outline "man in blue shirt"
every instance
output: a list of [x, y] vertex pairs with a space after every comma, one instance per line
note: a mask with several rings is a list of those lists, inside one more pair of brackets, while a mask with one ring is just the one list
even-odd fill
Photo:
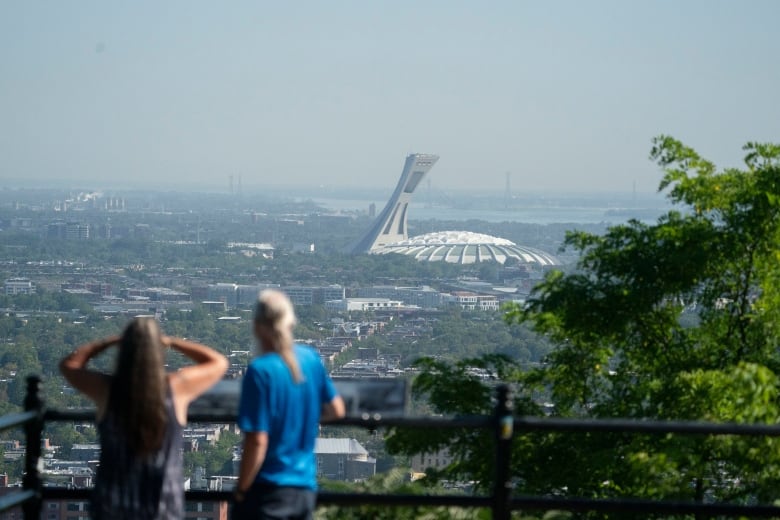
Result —
[[295, 319], [292, 304], [283, 293], [268, 290], [261, 293], [255, 312], [254, 331], [262, 353], [250, 363], [243, 381], [238, 423], [245, 435], [239, 477], [235, 493], [234, 518], [306, 520], [311, 518], [316, 501], [316, 464], [314, 448], [320, 422], [344, 417], [344, 403], [338, 395], [317, 353], [308, 347], [293, 344], [292, 335]]

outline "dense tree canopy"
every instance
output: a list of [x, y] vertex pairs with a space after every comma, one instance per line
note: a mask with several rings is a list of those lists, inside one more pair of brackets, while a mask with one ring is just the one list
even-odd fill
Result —
[[[634, 221], [609, 228], [604, 234], [569, 233], [565, 245], [581, 255], [577, 269], [569, 273], [553, 272], [537, 287], [526, 304], [507, 308], [508, 323], [526, 323], [557, 345], [541, 367], [528, 371], [507, 372], [507, 379], [516, 382], [519, 410], [534, 413], [534, 403], [546, 396], [559, 416], [653, 418], [778, 423], [780, 290], [780, 146], [750, 143], [745, 146], [745, 168], [720, 170], [689, 147], [670, 137], [655, 138], [651, 156], [665, 171], [660, 186], [675, 207], [652, 225]], [[542, 436], [520, 435], [516, 440], [516, 460], [513, 468], [519, 491], [589, 496], [636, 496], [701, 500], [772, 501], [780, 479], [780, 443], [773, 439], [738, 439], [731, 437], [699, 437], [554, 434]], [[449, 395], [439, 387], [468, 389], [469, 373], [458, 373], [458, 367], [432, 365], [416, 385], [442, 413], [462, 413], [463, 394]], [[397, 451], [408, 452], [438, 448], [442, 439], [414, 443], [398, 431], [390, 443]], [[455, 470], [471, 463], [476, 478], [489, 478], [489, 471], [478, 471], [479, 448], [462, 449]], [[487, 399], [483, 390], [474, 397]]]

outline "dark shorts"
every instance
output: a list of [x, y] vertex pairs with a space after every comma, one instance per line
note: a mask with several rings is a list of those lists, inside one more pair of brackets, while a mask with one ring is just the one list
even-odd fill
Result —
[[306, 488], [286, 487], [279, 487], [260, 484], [254, 484], [246, 494], [244, 500], [239, 503], [234, 503], [231, 516], [232, 520], [311, 520], [316, 504], [316, 492]]

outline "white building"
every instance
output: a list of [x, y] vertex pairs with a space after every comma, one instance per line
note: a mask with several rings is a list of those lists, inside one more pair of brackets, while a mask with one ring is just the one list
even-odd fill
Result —
[[219, 441], [223, 428], [220, 426], [209, 426], [211, 427], [188, 428], [183, 429], [182, 437], [185, 441], [196, 440], [200, 443], [214, 445]]
[[216, 283], [208, 286], [208, 299], [211, 301], [222, 301], [229, 307], [235, 307], [237, 303], [237, 293], [238, 285], [233, 283]]
[[410, 463], [412, 471], [416, 473], [424, 473], [429, 468], [441, 470], [451, 465], [454, 461], [454, 458], [446, 447], [441, 450], [431, 453], [418, 453], [411, 458]]
[[474, 293], [463, 291], [452, 293], [452, 299], [453, 303], [459, 306], [464, 310], [477, 311], [497, 311], [500, 307], [500, 302], [496, 296], [486, 295], [481, 295]]
[[428, 286], [414, 287], [380, 286], [375, 286], [371, 287], [365, 287], [357, 289], [357, 296], [363, 298], [388, 298], [394, 300], [400, 300], [409, 305], [414, 305], [426, 309], [436, 308], [441, 307], [444, 301], [444, 295]]
[[277, 289], [287, 294], [295, 306], [307, 306], [321, 304], [327, 301], [344, 298], [345, 294], [345, 288], [339, 285], [323, 286], [293, 286], [281, 287], [277, 284], [263, 284], [241, 285], [233, 283], [218, 283], [207, 286], [207, 298], [212, 301], [224, 301], [227, 307], [245, 306], [254, 305], [260, 292], [266, 289]]
[[365, 312], [383, 310], [397, 309], [403, 307], [403, 302], [386, 298], [343, 298], [343, 299], [327, 301], [325, 305], [328, 310], [339, 312], [351, 312], [356, 311]]
[[281, 289], [287, 295], [295, 306], [319, 305], [328, 301], [342, 299], [345, 297], [345, 290], [343, 286], [337, 285], [329, 286], [286, 286]]
[[34, 294], [36, 291], [35, 285], [28, 278], [12, 278], [4, 281], [4, 294], [8, 295], [29, 294]]

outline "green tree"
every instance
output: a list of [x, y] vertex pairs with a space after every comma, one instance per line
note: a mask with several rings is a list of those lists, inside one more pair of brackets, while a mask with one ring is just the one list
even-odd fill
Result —
[[196, 452], [188, 452], [184, 454], [184, 467], [186, 475], [191, 475], [196, 467], [204, 467], [207, 476], [216, 475], [229, 475], [234, 473], [232, 465], [234, 450], [236, 446], [240, 443], [240, 436], [228, 431], [222, 431], [220, 437], [221, 438], [212, 445], [204, 442], [200, 444], [200, 451]]
[[[451, 507], [400, 507], [368, 506], [364, 505], [355, 507], [345, 507], [331, 506], [318, 509], [315, 515], [316, 520], [397, 520], [413, 519], [444, 520], [456, 519], [465, 520], [486, 520], [490, 518], [490, 511], [479, 509], [466, 509]], [[442, 494], [448, 492], [442, 489], [424, 486], [420, 483], [409, 482], [408, 473], [402, 469], [397, 468], [387, 473], [376, 476], [368, 481], [356, 484], [328, 481], [322, 482], [321, 486], [324, 490], [338, 492], [393, 494]]]
[[[413, 397], [426, 400], [429, 408], [420, 410], [431, 414], [452, 416], [489, 415], [493, 412], [492, 396], [494, 381], [517, 381], [521, 374], [519, 366], [503, 355], [486, 355], [450, 363], [432, 358], [421, 358], [414, 365], [420, 372], [412, 386]], [[398, 454], [433, 453], [447, 449], [455, 462], [442, 471], [429, 473], [431, 477], [456, 481], [474, 481], [477, 488], [482, 491], [489, 491], [495, 469], [494, 465], [492, 431], [469, 428], [450, 430], [430, 430], [421, 435], [419, 430], [398, 428], [392, 431], [386, 440], [387, 451]], [[516, 412], [522, 415], [539, 413], [540, 409], [530, 399], [517, 397], [515, 405]], [[521, 461], [528, 453], [514, 460], [518, 467], [528, 465], [528, 461]]]
[[[746, 144], [745, 168], [721, 170], [675, 139], [663, 135], [655, 140], [651, 155], [666, 171], [660, 186], [676, 207], [652, 226], [635, 221], [609, 228], [605, 234], [569, 233], [565, 243], [581, 254], [576, 273], [552, 273], [536, 289], [525, 307], [511, 306], [506, 318], [511, 322], [526, 322], [558, 344], [547, 365], [525, 378], [526, 383], [550, 389], [557, 413], [566, 416], [627, 417], [776, 423], [780, 417], [777, 401], [780, 294], [780, 271], [776, 268], [780, 230], [780, 149], [777, 145]], [[725, 438], [631, 437], [612, 435], [598, 439], [580, 439], [580, 477], [567, 485], [571, 493], [589, 495], [631, 495], [703, 499], [770, 500], [780, 480], [780, 444], [772, 439], [753, 441]], [[596, 463], [609, 446], [611, 464]]]
[[[720, 170], [679, 141], [663, 135], [655, 140], [651, 156], [665, 171], [660, 187], [675, 207], [652, 225], [634, 221], [608, 228], [604, 234], [569, 232], [564, 244], [581, 255], [576, 269], [569, 273], [552, 272], [538, 285], [525, 305], [509, 305], [505, 318], [511, 324], [525, 323], [557, 345], [540, 367], [527, 371], [505, 369], [499, 378], [515, 383], [519, 413], [535, 412], [533, 403], [549, 399], [556, 415], [570, 417], [623, 417], [773, 423], [780, 421], [778, 398], [780, 299], [780, 252], [780, 145], [747, 143], [744, 168]], [[520, 435], [515, 439], [513, 469], [518, 491], [592, 497], [629, 496], [696, 500], [771, 501], [780, 482], [780, 441], [771, 439], [600, 434]], [[483, 413], [490, 408], [486, 382], [473, 381], [461, 365], [427, 361], [414, 389], [426, 394], [434, 410], [444, 414]], [[430, 443], [397, 430], [387, 442], [396, 452], [412, 453], [445, 445], [456, 448], [456, 460], [449, 473], [463, 469], [477, 479], [489, 479], [489, 472], [479, 466], [485, 452], [459, 445], [469, 440], [462, 431], [443, 439], [426, 434]]]

